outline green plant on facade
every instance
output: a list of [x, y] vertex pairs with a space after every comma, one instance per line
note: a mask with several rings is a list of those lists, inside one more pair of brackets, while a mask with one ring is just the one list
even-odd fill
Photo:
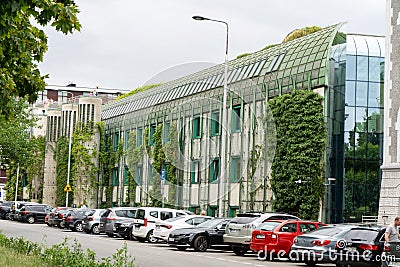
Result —
[[[65, 206], [66, 202], [66, 193], [63, 191], [66, 185], [68, 172], [68, 165], [69, 143], [67, 137], [63, 136], [58, 139], [56, 146], [54, 155], [56, 163], [56, 200], [55, 202], [57, 206]], [[69, 201], [68, 205], [73, 204], [73, 194], [69, 194]], [[74, 159], [71, 153], [71, 166]], [[74, 174], [71, 170], [70, 175], [70, 179]], [[73, 181], [71, 178], [70, 183], [73, 187]]]
[[[106, 199], [104, 203], [102, 202], [100, 206], [103, 207], [109, 207], [113, 206], [112, 201], [113, 179], [113, 171], [118, 160], [122, 153], [120, 150], [114, 151], [111, 142], [111, 138], [105, 135], [104, 122], [99, 122], [94, 126], [98, 129], [100, 136], [99, 163], [99, 167], [101, 171], [101, 178], [100, 189], [105, 190]], [[102, 195], [103, 190], [100, 194]]]
[[[157, 207], [161, 207], [162, 205], [161, 178], [160, 180], [161, 171], [165, 169], [166, 175], [166, 179], [171, 186], [169, 186], [168, 198], [168, 202], [165, 203], [165, 206], [175, 207], [176, 187], [176, 168], [174, 163], [169, 161], [177, 157], [178, 150], [176, 125], [171, 122], [170, 130], [168, 134], [170, 140], [163, 145], [163, 124], [158, 124], [155, 129], [152, 139], [153, 141], [153, 145], [149, 145], [150, 138], [145, 139], [147, 150], [152, 166], [156, 172], [153, 175], [151, 180], [152, 186], [150, 193], [151, 205]], [[168, 153], [166, 158], [165, 149]]]
[[[92, 141], [95, 133], [92, 129], [93, 128], [84, 126], [78, 123], [75, 128], [73, 135], [73, 144], [71, 152], [74, 158], [74, 163], [72, 166], [72, 171], [74, 174], [72, 180], [75, 185], [74, 194], [80, 194], [82, 199], [83, 199], [83, 203], [75, 203], [79, 205], [83, 204], [87, 205], [87, 198], [95, 195], [99, 186], [98, 179], [97, 180], [98, 169], [95, 163], [95, 161], [98, 155], [97, 148], [92, 149], [92, 148], [87, 146], [87, 143]], [[91, 125], [90, 123], [87, 125]]]
[[319, 213], [321, 200], [324, 192], [322, 175], [323, 173], [323, 158], [327, 133], [324, 124], [322, 97], [316, 93], [308, 90], [295, 90], [290, 94], [286, 94], [275, 98], [269, 101], [270, 106], [275, 120], [277, 137], [277, 143], [274, 161], [272, 166], [271, 187], [274, 194], [273, 209], [277, 211], [287, 212], [298, 216], [305, 219], [317, 219]]
[[261, 186], [262, 188], [262, 184], [259, 184], [257, 187], [254, 182], [254, 178], [256, 171], [258, 167], [259, 160], [261, 156], [261, 150], [264, 148], [260, 145], [254, 145], [254, 148], [250, 151], [249, 155], [249, 159], [247, 169], [247, 176], [250, 181], [251, 181], [249, 193], [250, 198], [249, 209], [247, 210], [255, 210], [255, 198], [257, 191]]
[[125, 152], [125, 156], [129, 171], [128, 174], [128, 190], [127, 199], [124, 201], [128, 203], [132, 206], [134, 205], [135, 197], [134, 193], [136, 189], [137, 184], [135, 180], [136, 170], [137, 164], [142, 163], [144, 154], [144, 147], [143, 143], [137, 147], [137, 135], [136, 131], [131, 130], [129, 134], [128, 148]]

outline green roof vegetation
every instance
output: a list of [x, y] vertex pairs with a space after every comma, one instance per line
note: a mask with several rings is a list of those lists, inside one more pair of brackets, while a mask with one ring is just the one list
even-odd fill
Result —
[[120, 100], [129, 96], [137, 94], [137, 93], [145, 91], [150, 89], [161, 85], [163, 83], [159, 83], [157, 84], [152, 84], [146, 85], [139, 87], [136, 88], [128, 93], [121, 95], [116, 98], [116, 100]]
[[[296, 29], [292, 31], [283, 39], [282, 43], [286, 43], [287, 42], [307, 35], [318, 31], [322, 29], [321, 27], [317, 26], [312, 26], [308, 27], [305, 27], [300, 29]], [[273, 47], [279, 45], [277, 44], [271, 44], [266, 46], [262, 49], [260, 50], [265, 50]], [[251, 53], [244, 53], [237, 56], [236, 59], [237, 59], [253, 54]]]
[[310, 27], [306, 27], [299, 29], [294, 30], [287, 35], [282, 42], [283, 43], [296, 39], [321, 30], [323, 28], [316, 26], [312, 26]]

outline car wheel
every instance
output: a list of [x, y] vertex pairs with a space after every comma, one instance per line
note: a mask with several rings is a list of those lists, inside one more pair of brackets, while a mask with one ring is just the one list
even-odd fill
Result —
[[146, 239], [149, 243], [154, 243], [158, 242], [158, 239], [154, 237], [153, 230], [152, 230], [148, 232]]
[[27, 222], [31, 224], [35, 223], [35, 218], [33, 216], [29, 216], [31, 217], [28, 217], [27, 221], [29, 221]]
[[5, 219], [10, 220], [11, 220], [10, 212], [7, 212], [5, 215]]
[[207, 237], [203, 235], [200, 235], [195, 238], [193, 242], [193, 246], [195, 251], [205, 252], [207, 249], [209, 245], [209, 242]]
[[106, 234], [110, 237], [114, 237], [114, 234], [112, 233], [108, 233]]
[[184, 251], [188, 248], [187, 247], [179, 246], [175, 247], [180, 251]]
[[92, 226], [91, 232], [92, 234], [96, 234], [96, 235], [100, 234], [99, 226], [100, 225], [96, 224]]
[[232, 246], [232, 249], [234, 253], [238, 256], [244, 256], [247, 251], [248, 250], [240, 246]]
[[83, 230], [83, 227], [81, 222], [77, 222], [74, 227], [75, 231], [80, 232], [84, 231]]

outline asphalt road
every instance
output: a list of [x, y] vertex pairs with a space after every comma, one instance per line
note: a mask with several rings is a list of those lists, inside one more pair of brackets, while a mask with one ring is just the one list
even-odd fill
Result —
[[[123, 246], [125, 241], [127, 244], [129, 253], [135, 258], [135, 265], [142, 267], [168, 267], [185, 266], [220, 267], [269, 266], [283, 267], [290, 266], [305, 266], [304, 264], [300, 264], [283, 261], [260, 261], [255, 254], [248, 253], [243, 257], [236, 256], [231, 251], [210, 249], [203, 253], [195, 252], [190, 249], [183, 251], [179, 251], [164, 244], [160, 243], [156, 244], [142, 243], [135, 241], [127, 241], [120, 238], [111, 238], [105, 235], [91, 235], [83, 233], [78, 233], [67, 230], [63, 230], [42, 224], [35, 224], [31, 225], [14, 221], [0, 220], [0, 229], [3, 234], [10, 237], [18, 237], [23, 236], [28, 240], [48, 245], [49, 246], [60, 243], [67, 237], [72, 244], [75, 238], [85, 249], [88, 248], [96, 252], [98, 259], [110, 256]], [[330, 267], [335, 265], [329, 264], [321, 264], [320, 266]]]

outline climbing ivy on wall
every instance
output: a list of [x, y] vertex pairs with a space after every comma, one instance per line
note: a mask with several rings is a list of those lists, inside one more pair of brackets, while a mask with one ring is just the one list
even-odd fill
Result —
[[165, 169], [169, 186], [168, 199], [164, 206], [175, 207], [176, 187], [176, 168], [175, 166], [178, 155], [178, 143], [177, 132], [175, 123], [171, 123], [169, 131], [169, 141], [163, 145], [163, 124], [157, 125], [153, 137], [153, 146], [149, 146], [149, 138], [145, 139], [149, 157], [151, 158], [152, 166], [156, 172], [153, 174], [152, 181], [152, 189], [150, 192], [151, 206], [162, 207], [161, 185], [160, 176], [162, 170]]
[[[45, 147], [46, 143], [45, 138], [46, 137], [40, 136], [33, 138], [34, 146], [32, 152], [32, 156], [27, 169], [27, 185], [29, 192], [30, 197], [37, 199], [41, 204], [43, 199], [43, 185], [45, 154]], [[35, 184], [32, 183], [35, 178]]]
[[135, 180], [136, 172], [136, 168], [137, 164], [142, 162], [143, 161], [144, 149], [144, 145], [136, 146], [136, 143], [137, 135], [136, 131], [131, 131], [129, 134], [129, 138], [128, 142], [129, 146], [127, 150], [125, 151], [125, 155], [127, 163], [129, 169], [128, 178], [128, 191], [127, 198], [125, 201], [131, 205], [131, 206], [134, 205], [135, 200], [134, 197], [134, 193], [136, 189], [137, 184]]
[[[63, 136], [58, 139], [54, 155], [56, 162], [56, 200], [55, 202], [57, 206], [65, 206], [66, 200], [66, 194], [64, 191], [66, 184], [68, 168], [68, 152], [69, 146], [68, 148], [69, 142], [67, 137]], [[69, 205], [73, 203], [73, 194], [69, 193]], [[70, 183], [72, 186], [72, 181], [71, 176], [74, 176], [71, 170], [70, 177]], [[73, 157], [71, 155], [71, 166], [73, 161]]]
[[275, 120], [277, 136], [277, 143], [274, 161], [272, 166], [271, 187], [274, 194], [273, 208], [277, 211], [287, 212], [298, 216], [305, 219], [317, 219], [319, 214], [320, 204], [324, 191], [322, 179], [323, 169], [323, 158], [325, 146], [326, 134], [326, 130], [324, 124], [322, 97], [316, 93], [306, 90], [296, 90], [290, 94], [286, 94], [275, 98], [269, 101], [270, 106]]
[[[99, 162], [99, 167], [102, 172], [101, 175], [101, 184], [100, 188], [105, 189], [106, 195], [106, 199], [105, 203], [101, 203], [101, 207], [112, 207], [112, 191], [113, 187], [112, 185], [113, 175], [113, 171], [118, 160], [120, 151], [113, 151], [110, 136], [106, 137], [104, 127], [104, 122], [100, 122], [95, 124], [100, 134], [100, 139]], [[102, 195], [102, 190], [101, 195]]]

